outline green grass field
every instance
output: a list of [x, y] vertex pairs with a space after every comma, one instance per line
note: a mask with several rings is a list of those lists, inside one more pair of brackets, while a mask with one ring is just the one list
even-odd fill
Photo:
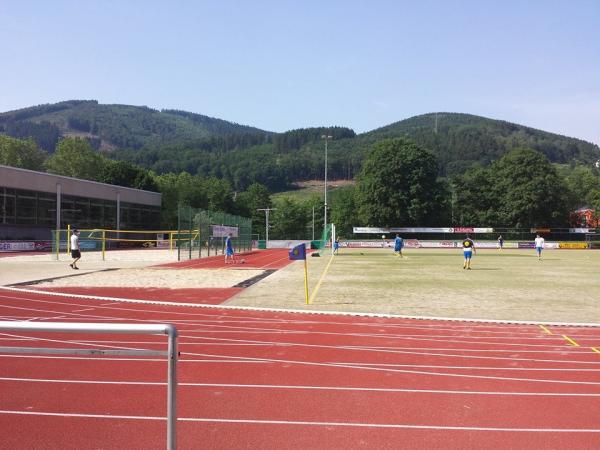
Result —
[[[301, 261], [269, 277], [236, 298], [233, 303], [258, 306], [385, 313], [421, 316], [454, 317], [551, 322], [600, 322], [600, 252], [587, 250], [544, 250], [542, 262], [537, 260], [534, 250], [510, 250], [480, 249], [474, 257], [471, 271], [462, 270], [463, 257], [461, 249], [449, 250], [409, 249], [404, 251], [405, 258], [396, 257], [391, 249], [342, 249], [329, 265], [329, 256], [308, 259], [310, 292], [315, 296], [312, 305], [304, 305], [303, 270]], [[322, 284], [317, 285], [323, 274]]]

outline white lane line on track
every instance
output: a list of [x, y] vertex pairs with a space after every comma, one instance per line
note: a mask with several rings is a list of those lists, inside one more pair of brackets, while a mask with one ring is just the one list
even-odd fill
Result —
[[[465, 355], [450, 353], [433, 353], [429, 351], [399, 350], [386, 350], [348, 346], [338, 346], [324, 345], [269, 341], [254, 341], [239, 339], [224, 339], [196, 337], [196, 339], [202, 339], [216, 341], [224, 341], [227, 343], [234, 343], [253, 344], [262, 346], [267, 345], [275, 347], [290, 347], [313, 348], [333, 350], [346, 350], [358, 352], [381, 353], [424, 356], [430, 357], [431, 356], [449, 358], [478, 359], [505, 361], [518, 361], [551, 363], [588, 364], [597, 364], [597, 361], [560, 360], [546, 359], [522, 358], [514, 357], [510, 358], [499, 356], [487, 356]], [[140, 350], [139, 348], [135, 348], [112, 346], [105, 346], [109, 348], [133, 350]], [[68, 343], [74, 343], [80, 341], [58, 340], [46, 340], [51, 342]], [[593, 357], [592, 352], [581, 355]], [[5, 334], [6, 336], [23, 337], [18, 335]], [[186, 352], [189, 355], [195, 355], [195, 353]], [[213, 345], [218, 345], [218, 343], [209, 343]], [[460, 350], [451, 350], [453, 351], [460, 352]]]
[[596, 328], [600, 327], [600, 323], [580, 323], [546, 322], [510, 320], [501, 320], [462, 318], [440, 317], [413, 316], [379, 313], [348, 312], [315, 310], [302, 310], [279, 308], [266, 308], [224, 305], [193, 304], [187, 303], [132, 299], [117, 298], [111, 297], [69, 294], [37, 290], [0, 286], [0, 290], [5, 290], [35, 294], [62, 297], [99, 300], [105, 300], [129, 303], [154, 304], [158, 305], [192, 307], [212, 309], [246, 311], [263, 312], [277, 312], [299, 314], [309, 314], [335, 316], [389, 318], [408, 319], [432, 321], [497, 324], [508, 324], [558, 326], [585, 327]]
[[24, 338], [24, 340], [34, 342], [47, 342], [65, 344], [69, 344], [80, 345], [86, 347], [100, 347], [109, 349], [130, 350], [145, 350], [145, 349], [125, 347], [120, 346], [108, 345], [93, 344], [89, 344], [74, 340], [60, 340], [44, 338], [36, 337], [31, 337], [18, 335], [7, 333], [2, 333], [3, 336], [6, 336], [20, 338]]
[[[304, 330], [289, 331], [285, 331], [274, 329], [269, 329], [268, 332], [255, 331], [252, 327], [243, 329], [249, 329], [253, 331], [240, 331], [237, 329], [230, 331], [222, 330], [218, 331], [210, 330], [185, 330], [185, 332], [223, 333], [250, 334], [273, 334], [316, 335], [318, 334], [330, 336], [341, 336], [346, 337], [350, 336], [359, 337], [369, 337], [387, 339], [403, 339], [404, 337], [380, 335], [372, 335], [345, 333], [321, 332], [312, 332]], [[562, 347], [549, 345], [535, 344], [498, 343], [484, 341], [486, 342], [468, 342], [473, 344], [492, 345], [520, 346], [553, 348], [557, 351], [564, 353]], [[416, 341], [451, 342], [463, 344], [467, 342], [453, 340], [421, 338], [411, 338], [405, 340]], [[115, 320], [119, 318], [108, 317], [88, 316], [86, 314], [85, 318], [94, 318], [94, 320]], [[514, 352], [514, 350], [490, 350], [464, 349], [464, 351], [483, 351]], [[370, 349], [393, 349], [393, 347], [373, 347]], [[153, 320], [141, 320], [128, 319], [137, 322], [152, 322]], [[575, 352], [581, 352], [586, 350], [582, 348], [583, 349], [573, 350]], [[532, 350], [530, 351], [522, 350], [519, 352], [536, 352]], [[193, 336], [185, 336], [192, 339], [196, 337]], [[44, 319], [38, 317], [29, 320], [40, 319]], [[171, 322], [177, 325], [176, 321]], [[218, 327], [217, 324], [212, 327]], [[365, 347], [356, 347], [359, 348], [367, 348]]]
[[[340, 350], [360, 351], [372, 353], [406, 354], [422, 356], [430, 356], [456, 358], [473, 359], [498, 360], [506, 361], [518, 361], [552, 363], [587, 364], [597, 364], [597, 360], [593, 359], [589, 361], [569, 360], [536, 359], [528, 358], [518, 358], [514, 357], [510, 358], [499, 356], [497, 357], [489, 356], [464, 355], [445, 353], [433, 353], [426, 351], [392, 350], [381, 350], [339, 345], [341, 346], [310, 344], [270, 341], [252, 341], [246, 340], [207, 338], [198, 337], [198, 339], [206, 339], [219, 341], [263, 344], [267, 343], [275, 347], [298, 347]], [[591, 353], [580, 353], [580, 355], [588, 356], [594, 359], [594, 355]]]
[[569, 385], [590, 385], [599, 386], [600, 382], [560, 380], [508, 377], [447, 373], [418, 370], [413, 370], [390, 368], [375, 367], [338, 363], [330, 363], [264, 358], [233, 356], [227, 356], [210, 354], [192, 353], [186, 353], [186, 356], [198, 356], [212, 358], [224, 358], [230, 360], [236, 358], [240, 361], [257, 361], [273, 363], [302, 365], [306, 366], [343, 368], [348, 369], [370, 371], [406, 374], [412, 374], [430, 376], [493, 380], [496, 381], [512, 381], [536, 383], [566, 384]]
[[85, 309], [81, 309], [70, 311], [74, 313], [77, 312], [81, 312], [92, 311], [96, 309], [94, 308], [83, 308]]
[[[244, 357], [238, 357], [241, 359], [267, 361], [273, 363], [307, 366], [324, 367], [334, 367], [338, 368], [403, 374], [412, 374], [439, 377], [460, 378], [501, 381], [512, 381], [534, 383], [565, 384], [566, 385], [587, 385], [600, 386], [600, 382], [589, 381], [558, 380], [509, 377], [501, 377], [480, 375], [462, 374], [434, 372], [413, 370], [360, 366], [345, 364], [336, 364], [321, 362], [291, 360], [268, 358]], [[187, 355], [193, 356], [216, 357], [219, 355], [196, 353], [187, 353]]]
[[[122, 320], [122, 317], [104, 316], [94, 315], [74, 314], [66, 313], [76, 317], [68, 319], [70, 320], [76, 320], [76, 318], [80, 318], [93, 319], [97, 321], [105, 320], [107, 321]], [[29, 308], [25, 308], [13, 307], [11, 308], [17, 309], [40, 312], [51, 312], [51, 311]], [[136, 322], [150, 322], [155, 320], [153, 319], [142, 319], [136, 320], [132, 319], [128, 319], [129, 321]], [[302, 333], [306, 334], [306, 331], [292, 331], [291, 334], [295, 334]], [[170, 320], [168, 321], [176, 325], [179, 325], [179, 321], [175, 320]], [[328, 333], [333, 334], [346, 335], [345, 333]], [[134, 310], [140, 312], [147, 312], [149, 311], [138, 310]], [[186, 320], [183, 325], [187, 325], [189, 324]], [[383, 334], [382, 338], [386, 338], [387, 336]], [[114, 309], [120, 310], [119, 308], [109, 308]], [[584, 338], [590, 338], [588, 335]], [[518, 345], [516, 344], [509, 344], [512, 345]], [[532, 346], [537, 344], [531, 344]], [[500, 345], [499, 343], [495, 345]]]
[[[73, 360], [79, 360], [103, 362], [104, 361], [133, 362], [157, 362], [162, 364], [166, 364], [166, 359], [138, 358], [119, 358], [103, 357], [99, 358], [68, 356], [54, 356], [7, 354], [0, 354], [0, 358], [12, 358], [35, 359]], [[179, 359], [177, 364], [192, 363], [219, 363], [252, 364], [269, 364], [269, 361], [262, 361], [258, 360], [254, 361], [250, 360], [241, 360], [235, 357], [227, 358], [227, 356], [222, 356], [212, 359]]]
[[[405, 328], [427, 330], [433, 328], [437, 330], [454, 331], [460, 330], [464, 328], [471, 331], [475, 328], [484, 328], [487, 330], [479, 330], [475, 332], [482, 333], [506, 334], [511, 330], [520, 330], [518, 331], [512, 331], [511, 334], [539, 335], [537, 330], [530, 332], [522, 332], [523, 325], [519, 325], [501, 324], [501, 327], [495, 327], [503, 331], [495, 331], [489, 330], [491, 325], [472, 323], [468, 325], [463, 325], [459, 323], [453, 323], [450, 328], [442, 327], [440, 328], [439, 324], [412, 324], [408, 323], [398, 324], [386, 324], [366, 322], [340, 322], [309, 320], [304, 319], [300, 320], [288, 319], [271, 319], [277, 323], [290, 324], [306, 324], [329, 325], [373, 327], [386, 328]], [[115, 310], [120, 312], [124, 311], [150, 313], [165, 313], [165, 310], [153, 310], [130, 308], [123, 307], [115, 308], [114, 305], [118, 305], [118, 302], [110, 302], [101, 305], [103, 309]], [[168, 314], [186, 316], [195, 316], [209, 318], [233, 318], [227, 314], [238, 311], [225, 310], [221, 313], [210, 314], [206, 313], [192, 313], [168, 312]], [[13, 300], [64, 306], [73, 306], [73, 303], [68, 303], [18, 297], [9, 297], [0, 295], [0, 298], [8, 298]], [[262, 317], [256, 317], [246, 316], [240, 319], [240, 322], [247, 323], [256, 323], [266, 320]], [[169, 319], [168, 322], [175, 322], [184, 324], [188, 324], [193, 321], [187, 320]], [[47, 311], [27, 308], [16, 308], [41, 312]], [[105, 320], [111, 320], [120, 319], [111, 317]], [[85, 315], [77, 315], [84, 317], [90, 317]], [[581, 332], [581, 327], [576, 329]], [[569, 333], [576, 336], [576, 333]]]
[[[402, 347], [350, 346], [339, 345], [335, 346], [322, 346], [322, 348], [326, 348], [350, 350], [359, 350], [376, 351], [380, 350], [415, 351], [438, 351], [476, 353], [508, 353], [529, 354], [533, 353], [538, 354], [559, 354], [581, 355], [582, 351], [571, 351], [570, 349], [557, 347], [552, 350], [498, 350], [454, 348], [434, 347]], [[291, 344], [289, 343], [279, 343], [276, 341], [265, 341], [229, 342], [220, 339], [218, 340], [211, 337], [193, 336], [188, 336], [180, 334], [178, 344], [179, 347], [188, 346], [217, 346], [224, 347], [247, 346], [253, 346], [262, 347], [266, 346], [279, 347], [288, 347], [309, 345], [300, 342]], [[141, 345], [164, 346], [164, 340], [129, 341], [119, 340], [78, 340], [73, 341], [69, 340], [60, 341], [66, 343], [73, 343], [127, 345]], [[28, 340], [25, 338], [10, 338], [0, 337], [0, 341], [19, 341]], [[200, 340], [209, 342], [196, 342]], [[213, 338], [216, 342], [210, 342]], [[595, 363], [598, 361], [589, 361]]]
[[[521, 428], [479, 427], [432, 425], [390, 424], [347, 422], [324, 422], [273, 420], [239, 419], [212, 418], [180, 417], [176, 420], [183, 422], [214, 423], [249, 424], [272, 425], [288, 425], [308, 426], [374, 428], [411, 429], [439, 430], [470, 431], [515, 432], [558, 433], [600, 433], [600, 429], [572, 428]], [[85, 418], [128, 420], [143, 420], [166, 421], [166, 417], [150, 416], [111, 415], [44, 412], [5, 410], [0, 410], [0, 414], [17, 415], [42, 416]]]
[[[89, 319], [93, 318], [98, 321], [101, 317], [102, 320], [117, 320], [120, 318], [102, 316], [98, 316], [82, 315], [78, 314], [76, 315], [81, 317], [81, 316], [85, 317]], [[128, 319], [128, 321], [133, 322], [147, 322], [154, 321], [149, 319], [147, 320], [140, 320]], [[26, 308], [22, 308], [14, 307], [12, 308], [21, 309], [32, 310], [34, 309]], [[287, 344], [277, 343], [273, 345], [289, 345]], [[35, 311], [40, 312], [46, 312], [43, 310], [39, 310], [35, 309]], [[219, 340], [216, 338], [212, 339], [215, 340]], [[385, 352], [386, 350], [382, 350], [380, 351]], [[392, 352], [388, 349], [387, 352]], [[301, 345], [299, 344], [293, 344], [296, 345]], [[260, 341], [256, 341], [254, 342], [258, 342]], [[372, 350], [370, 351], [374, 351], [376, 350]], [[71, 314], [74, 315], [76, 314]], [[231, 341], [233, 340], [228, 340]]]
[[[331, 391], [370, 392], [425, 394], [464, 395], [499, 396], [513, 396], [522, 397], [526, 396], [543, 397], [600, 397], [600, 393], [576, 393], [568, 392], [564, 393], [540, 392], [483, 391], [446, 390], [426, 389], [384, 388], [358, 387], [330, 386], [292, 385], [243, 384], [225, 383], [186, 383], [178, 383], [178, 386], [201, 388], [259, 389], [290, 390]], [[166, 386], [167, 382], [123, 381], [79, 380], [47, 379], [32, 379], [26, 378], [4, 377], [0, 381], [42, 383], [73, 384], [108, 385]]]
[[[341, 365], [356, 366], [357, 368], [373, 366], [374, 367], [392, 367], [433, 369], [454, 370], [513, 371], [536, 372], [600, 372], [600, 369], [592, 368], [534, 368], [474, 366], [454, 366], [434, 365], [412, 364], [384, 364], [349, 362], [339, 362], [335, 361], [326, 363], [332, 366], [337, 367]], [[96, 362], [111, 361], [156, 362], [165, 363], [165, 359], [143, 358], [80, 357], [78, 356], [54, 356], [7, 354], [0, 354], [0, 358], [17, 358], [40, 359], [75, 360], [96, 361]], [[216, 356], [211, 359], [188, 359], [186, 353], [183, 352], [177, 364], [190, 363], [219, 363], [262, 364], [270, 364], [270, 361], [264, 360], [240, 360], [239, 357], [229, 357], [226, 355], [220, 355]]]

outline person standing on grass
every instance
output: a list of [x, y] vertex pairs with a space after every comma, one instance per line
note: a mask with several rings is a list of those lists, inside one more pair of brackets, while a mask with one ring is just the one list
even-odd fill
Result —
[[229, 233], [227, 237], [225, 243], [225, 264], [231, 263], [235, 263], [234, 256], [234, 251], [231, 238], [233, 234]]
[[544, 238], [537, 234], [535, 240], [535, 248], [538, 256], [538, 260], [541, 260], [541, 256], [543, 248], [544, 248], [545, 242]]
[[73, 262], [69, 265], [73, 269], [78, 270], [77, 263], [81, 257], [80, 249], [79, 244], [79, 236], [80, 232], [76, 229], [74, 229], [70, 238], [71, 256], [73, 258]]
[[394, 251], [396, 255], [396, 256], [403, 257], [402, 253], [403, 243], [403, 239], [398, 235], [400, 234], [396, 234], [394, 245]]
[[333, 244], [333, 253], [336, 254], [338, 253], [339, 247], [339, 237], [337, 237]]
[[467, 233], [465, 240], [462, 241], [462, 245], [464, 257], [463, 269], [471, 270], [471, 260], [472, 256], [476, 251], [474, 242]]
[[504, 239], [501, 234], [498, 238], [498, 247], [502, 252], [504, 241]]

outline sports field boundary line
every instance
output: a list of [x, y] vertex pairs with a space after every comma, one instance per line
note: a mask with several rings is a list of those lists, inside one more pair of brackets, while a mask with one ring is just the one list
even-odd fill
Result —
[[0, 290], [46, 295], [50, 296], [109, 301], [113, 302], [170, 306], [213, 309], [219, 309], [249, 311], [317, 315], [323, 315], [378, 318], [403, 319], [430, 321], [459, 322], [525, 325], [538, 325], [568, 327], [600, 328], [600, 323], [570, 322], [528, 321], [505, 319], [467, 318], [424, 316], [417, 316], [382, 313], [316, 310], [306, 310], [282, 308], [269, 308], [233, 305], [219, 305], [175, 302], [152, 300], [131, 299], [111, 297], [73, 294], [20, 288], [9, 286], [0, 286]]

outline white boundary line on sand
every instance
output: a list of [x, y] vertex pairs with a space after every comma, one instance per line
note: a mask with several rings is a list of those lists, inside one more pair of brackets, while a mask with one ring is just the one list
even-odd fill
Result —
[[244, 306], [220, 305], [189, 303], [119, 298], [111, 297], [71, 294], [41, 290], [37, 290], [4, 286], [0, 286], [0, 290], [47, 295], [51, 296], [86, 299], [116, 302], [189, 307], [213, 309], [239, 310], [246, 311], [290, 313], [301, 314], [332, 315], [359, 317], [423, 320], [459, 322], [487, 323], [502, 324], [533, 325], [562, 326], [600, 328], [600, 323], [580, 323], [558, 322], [527, 321], [467, 318], [420, 316], [400, 315], [396, 314], [338, 311], [289, 309], [285, 308], [267, 308]]

